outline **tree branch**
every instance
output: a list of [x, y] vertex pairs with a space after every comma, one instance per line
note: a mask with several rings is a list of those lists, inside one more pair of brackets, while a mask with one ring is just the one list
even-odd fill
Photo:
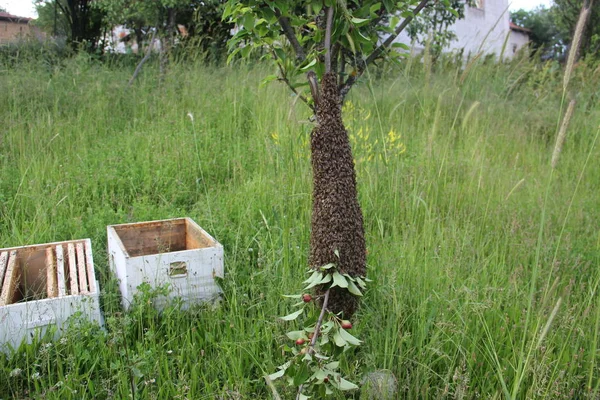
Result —
[[304, 50], [299, 42], [291, 25], [287, 17], [281, 15], [281, 12], [276, 7], [275, 14], [277, 17], [280, 25], [283, 30], [284, 34], [289, 41], [293, 48], [296, 54], [296, 58], [301, 62], [306, 59], [306, 54]]
[[[156, 31], [157, 30], [154, 30], [151, 37], [149, 46], [148, 47], [146, 55], [145, 55], [136, 68], [133, 75], [128, 84], [129, 88], [131, 86], [140, 72], [142, 67], [144, 64], [149, 58], [151, 54], [154, 42]], [[137, 45], [141, 47], [141, 43]]]
[[[317, 323], [315, 326], [315, 330], [310, 344], [308, 348], [307, 354], [311, 354], [314, 353], [314, 347], [317, 341], [322, 323], [327, 310], [327, 307], [331, 288], [328, 288], [324, 296], [322, 307]], [[296, 400], [299, 400], [301, 395], [304, 384], [301, 384], [298, 389]]]
[[326, 25], [325, 40], [324, 44], [325, 48], [325, 73], [331, 72], [331, 34], [333, 19], [333, 7], [327, 7], [327, 16]]
[[345, 97], [351, 88], [365, 71], [366, 67], [383, 54], [386, 49], [392, 44], [394, 40], [407, 26], [414, 18], [427, 4], [430, 0], [422, 0], [413, 11], [411, 16], [406, 17], [390, 36], [379, 46], [375, 49], [358, 69], [354, 75], [350, 75], [340, 90], [340, 97], [342, 101]]
[[[280, 72], [280, 76], [277, 80], [284, 82], [297, 97], [301, 100], [314, 112], [316, 108], [311, 104], [310, 104], [307, 98], [301, 94], [292, 86], [285, 73], [280, 63], [276, 62]], [[272, 54], [275, 60], [279, 59], [278, 58], [277, 54], [272, 50]], [[318, 98], [314, 98], [316, 104]], [[314, 93], [313, 96], [314, 97]]]

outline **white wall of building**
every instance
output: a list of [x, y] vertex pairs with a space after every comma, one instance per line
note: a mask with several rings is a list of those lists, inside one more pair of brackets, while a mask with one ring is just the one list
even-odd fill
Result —
[[[465, 56], [478, 54], [481, 50], [484, 54], [494, 54], [499, 57], [510, 32], [509, 19], [508, 0], [475, 0], [476, 6], [465, 6], [465, 18], [458, 21], [449, 28], [456, 34], [456, 39], [452, 41], [446, 50], [450, 51], [464, 49]], [[405, 30], [395, 41], [412, 45], [415, 52], [423, 51], [423, 46], [417, 43], [411, 43], [411, 40]], [[507, 44], [504, 57], [510, 57], [514, 54]]]
[[529, 37], [526, 33], [516, 30], [511, 30], [511, 35], [510, 33], [509, 41], [506, 52], [509, 57], [516, 55], [522, 47], [526, 46], [529, 42]]

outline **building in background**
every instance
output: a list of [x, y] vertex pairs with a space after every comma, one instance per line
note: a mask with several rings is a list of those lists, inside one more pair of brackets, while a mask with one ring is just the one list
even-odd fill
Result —
[[38, 29], [29, 23], [34, 19], [16, 16], [5, 12], [0, 12], [0, 44], [6, 44], [16, 42], [31, 36], [40, 37], [41, 33]]
[[[510, 58], [529, 42], [528, 30], [510, 23], [509, 0], [474, 0], [471, 6], [465, 5], [465, 18], [457, 21], [450, 28], [457, 36], [446, 49], [447, 52], [462, 51], [465, 57], [473, 56], [480, 53], [487, 54], [494, 54], [499, 58], [502, 53], [504, 58]], [[411, 40], [405, 30], [396, 40], [401, 43], [413, 43], [412, 51], [417, 53], [423, 51], [423, 46]]]
[[529, 36], [532, 30], [525, 28], [521, 27], [511, 22], [510, 23], [510, 34], [507, 51], [509, 55], [513, 55], [517, 53], [520, 49], [528, 45], [530, 38]]

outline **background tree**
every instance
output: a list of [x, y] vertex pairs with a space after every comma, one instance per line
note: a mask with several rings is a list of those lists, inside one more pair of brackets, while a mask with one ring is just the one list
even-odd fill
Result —
[[[313, 198], [309, 265], [314, 269], [334, 263], [338, 272], [354, 277], [366, 275], [366, 252], [362, 211], [357, 199], [356, 178], [350, 144], [341, 116], [341, 106], [348, 92], [373, 62], [387, 54], [395, 38], [426, 5], [428, 0], [415, 1], [301, 0], [273, 0], [269, 1], [249, 0], [229, 0], [223, 15], [237, 24], [239, 30], [230, 41], [230, 60], [238, 54], [245, 58], [256, 51], [274, 61], [279, 73], [270, 77], [286, 83], [296, 95], [310, 107], [316, 119], [316, 125], [311, 134], [311, 156], [313, 175]], [[325, 307], [349, 319], [355, 311], [358, 303], [357, 297], [345, 289], [335, 287], [326, 291], [322, 285], [317, 287]], [[385, 16], [392, 16], [387, 23], [383, 23]], [[400, 24], [396, 15], [401, 15], [404, 19]]]
[[61, 9], [57, 7], [55, 0], [38, 2], [35, 4], [38, 18], [33, 21], [33, 24], [48, 34], [58, 37], [66, 38], [70, 37], [71, 32], [68, 19]]
[[145, 37], [154, 29], [160, 41], [161, 58], [161, 76], [163, 78], [169, 54], [174, 45], [178, 25], [184, 25], [187, 39], [201, 37], [200, 46], [202, 51], [209, 51], [216, 59], [218, 53], [225, 50], [227, 41], [231, 36], [230, 32], [233, 26], [221, 19], [223, 10], [224, 0], [150, 0], [141, 2], [136, 0], [96, 0], [95, 6], [106, 13], [109, 26], [123, 25], [133, 30], [139, 47], [141, 47]]
[[106, 21], [109, 26], [123, 25], [133, 30], [138, 44], [141, 48], [145, 36], [153, 28], [157, 29], [158, 36], [162, 38], [168, 37], [174, 32], [178, 9], [186, 6], [188, 2], [184, 0], [150, 0], [146, 1], [126, 0], [98, 0], [94, 2], [94, 7], [106, 13]]
[[456, 34], [450, 28], [456, 21], [465, 17], [465, 6], [472, 1], [455, 0], [445, 1], [431, 1], [416, 18], [409, 25], [407, 31], [412, 40], [416, 41], [422, 45], [428, 47], [434, 62], [441, 54], [444, 49], [456, 38]]
[[148, 34], [153, 29], [147, 53], [136, 69], [129, 83], [133, 82], [141, 70], [142, 65], [149, 59], [156, 33], [160, 43], [160, 76], [161, 82], [165, 74], [170, 50], [173, 45], [176, 32], [176, 20], [178, 11], [189, 3], [184, 0], [150, 0], [146, 1], [128, 0], [96, 0], [95, 7], [106, 13], [109, 26], [123, 25], [134, 30], [138, 47], [141, 51], [144, 34]]
[[540, 6], [533, 10], [527, 11], [522, 9], [511, 13], [510, 17], [512, 22], [531, 31], [529, 37], [533, 51], [540, 51], [543, 58], [554, 58], [560, 55], [563, 51], [563, 47], [564, 39], [562, 33], [558, 28], [555, 22], [555, 12], [551, 9]]
[[193, 41], [194, 45], [198, 46], [207, 59], [211, 61], [220, 61], [226, 53], [227, 45], [227, 41], [231, 38], [234, 25], [222, 17], [226, 0], [203, 0], [189, 2], [186, 8], [178, 16], [177, 23], [185, 26], [188, 31], [188, 35], [187, 40]]
[[556, 25], [560, 31], [564, 43], [572, 43], [573, 36], [579, 15], [583, 5], [590, 5], [591, 11], [585, 28], [581, 36], [580, 54], [583, 56], [589, 55], [597, 57], [600, 52], [600, 4], [594, 4], [594, 0], [554, 0], [554, 5], [552, 8]]
[[56, 9], [57, 27], [57, 34], [64, 33], [70, 43], [76, 48], [83, 44], [87, 45], [89, 50], [93, 50], [97, 48], [102, 35], [103, 25], [103, 13], [92, 6], [93, 0], [38, 0], [36, 3], [36, 8], [41, 19], [39, 23], [43, 30], [53, 32], [55, 12]]

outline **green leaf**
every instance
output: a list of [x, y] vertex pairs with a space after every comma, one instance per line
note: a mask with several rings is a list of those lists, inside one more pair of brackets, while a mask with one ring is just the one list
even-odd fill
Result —
[[327, 378], [327, 374], [323, 369], [317, 368], [313, 374], [311, 378], [311, 380], [314, 379], [320, 380], [321, 381], [325, 379], [326, 376]]
[[370, 20], [368, 19], [366, 19], [353, 17], [352, 20], [351, 18], [352, 23], [357, 24], [361, 24]]
[[375, 13], [380, 10], [381, 6], [381, 3], [377, 3], [371, 6], [369, 11], [370, 11], [371, 16], [376, 16], [376, 14]]
[[293, 381], [295, 386], [298, 386], [306, 382], [309, 377], [310, 377], [310, 373], [308, 365], [304, 363], [300, 365], [298, 370], [295, 373], [293, 377]]
[[308, 338], [304, 331], [293, 331], [286, 333], [286, 335], [289, 339], [294, 340], [300, 339], [301, 338], [308, 339]]
[[301, 393], [298, 394], [298, 399], [301, 400], [307, 400], [311, 397], [309, 396], [307, 396]]
[[287, 57], [286, 56], [285, 52], [281, 48], [277, 47], [279, 48], [275, 48], [274, 50], [277, 56], [280, 60], [285, 61]]
[[282, 320], [289, 321], [295, 320], [297, 317], [301, 315], [304, 310], [303, 308], [291, 314], [281, 317]]
[[337, 265], [333, 263], [329, 263], [327, 264], [318, 268], [322, 269], [320, 270], [326, 270], [332, 268], [336, 266]]
[[354, 390], [359, 388], [357, 385], [345, 379], [340, 377], [340, 379], [338, 383], [338, 389], [342, 390], [343, 391]]
[[355, 277], [355, 279], [359, 286], [364, 290], [365, 290], [367, 286], [365, 282], [359, 277]]
[[329, 274], [326, 274], [323, 278], [319, 283], [319, 284], [323, 284], [331, 282], [332, 278], [333, 277]]
[[334, 249], [334, 254], [338, 257], [336, 258], [340, 258], [339, 251], [337, 248], [335, 251]]
[[346, 33], [346, 37], [349, 43], [351, 50], [353, 54], [356, 54], [356, 50], [354, 42], [350, 35], [351, 34]]
[[[321, 272], [317, 271], [314, 271], [309, 278], [302, 282], [303, 283], [307, 284], [312, 282], [315, 280], [317, 280], [317, 276], [319, 277], [318, 280], [322, 279]], [[301, 296], [300, 294], [298, 298], [302, 297]]]
[[[334, 336], [333, 337], [335, 345], [339, 347], [344, 347], [348, 344], [347, 343], [342, 337], [339, 332], [335, 332]], [[341, 327], [340, 329], [342, 329]]]
[[339, 363], [338, 361], [334, 361], [334, 362], [329, 363], [325, 365], [326, 368], [330, 370], [335, 370], [339, 367]]
[[354, 282], [350, 281], [348, 281], [348, 291], [354, 295], [357, 296], [363, 296], [361, 292], [355, 284]]
[[319, 278], [312, 281], [309, 285], [304, 288], [304, 290], [307, 290], [316, 286], [323, 283], [327, 283], [325, 282], [324, 282], [326, 278], [329, 278], [329, 282], [331, 280], [331, 276], [328, 274], [324, 274], [323, 276], [321, 272], [316, 272], [319, 274]]
[[320, 2], [313, 2], [312, 7], [315, 14], [316, 15], [318, 15], [320, 12], [322, 8], [323, 4]]
[[333, 283], [331, 287], [339, 286], [342, 288], [348, 288], [348, 280], [337, 271], [335, 271], [332, 275], [333, 279]]
[[301, 299], [302, 297], [302, 295], [298, 294], [300, 295], [281, 295], [286, 298], [297, 299]]
[[356, 346], [360, 345], [362, 342], [358, 339], [349, 333], [344, 329], [340, 327], [339, 332], [340, 337], [344, 340], [344, 341]]
[[410, 50], [410, 47], [404, 43], [394, 42], [391, 47], [394, 48], [401, 48], [405, 50]]
[[283, 369], [269, 375], [268, 376], [270, 380], [275, 380], [281, 377], [285, 374], [285, 369]]
[[310, 63], [300, 69], [303, 71], [307, 71], [308, 70], [315, 65], [317, 61], [315, 57]]

